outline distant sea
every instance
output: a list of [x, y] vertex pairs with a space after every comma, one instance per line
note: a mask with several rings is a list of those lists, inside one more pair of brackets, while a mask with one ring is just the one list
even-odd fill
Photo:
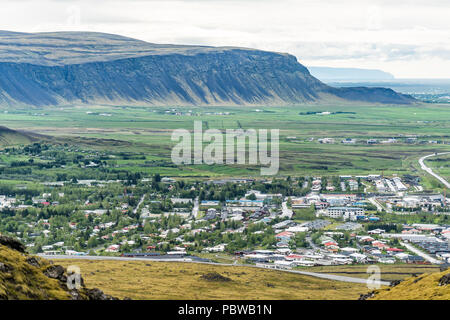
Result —
[[361, 82], [355, 81], [325, 82], [331, 86], [340, 87], [352, 87], [356, 86], [375, 87], [383, 87], [390, 88], [401, 93], [408, 94], [421, 101], [432, 103], [450, 103], [450, 79], [393, 79], [395, 80], [375, 81], [365, 81]]

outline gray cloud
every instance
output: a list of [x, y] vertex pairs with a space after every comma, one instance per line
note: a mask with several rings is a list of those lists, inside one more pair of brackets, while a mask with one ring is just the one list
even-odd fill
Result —
[[2, 8], [0, 12], [1, 29], [28, 32], [68, 30], [86, 30], [119, 34], [158, 43], [243, 46], [275, 51], [288, 52], [309, 64], [381, 68], [400, 76], [411, 76], [442, 77], [450, 74], [450, 6], [447, 0], [343, 0], [339, 1], [331, 0], [247, 0], [95, 0], [2, 0]]

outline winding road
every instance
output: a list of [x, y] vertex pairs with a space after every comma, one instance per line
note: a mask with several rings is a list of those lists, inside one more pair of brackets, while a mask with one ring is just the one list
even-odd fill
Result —
[[425, 171], [437, 179], [442, 183], [448, 188], [450, 188], [450, 183], [445, 179], [434, 172], [433, 173], [432, 169], [425, 165], [424, 161], [428, 158], [432, 157], [437, 156], [443, 155], [450, 154], [450, 152], [445, 152], [443, 153], [436, 153], [425, 156], [419, 159], [419, 163], [421, 167], [421, 169]]
[[[136, 258], [132, 257], [122, 257], [100, 256], [81, 256], [59, 255], [38, 255], [41, 257], [48, 259], [77, 260], [92, 260], [101, 261], [105, 260], [126, 261], [142, 261], [165, 262], [173, 262], [194, 263], [220, 266], [243, 267], [247, 267], [263, 269], [269, 269], [261, 266], [254, 265], [232, 264], [219, 263], [194, 261], [183, 258], [171, 259]], [[367, 284], [368, 280], [364, 278], [359, 278], [329, 274], [287, 269], [270, 269], [278, 271], [299, 274], [328, 280], [352, 283]], [[374, 283], [382, 286], [390, 286], [390, 281], [379, 281]], [[371, 285], [375, 284], [371, 281]], [[368, 277], [372, 275], [369, 273]]]
[[144, 202], [145, 198], [146, 195], [144, 194], [141, 198], [139, 202], [135, 208], [134, 207], [133, 214], [136, 215], [137, 213], [139, 208], [142, 204]]

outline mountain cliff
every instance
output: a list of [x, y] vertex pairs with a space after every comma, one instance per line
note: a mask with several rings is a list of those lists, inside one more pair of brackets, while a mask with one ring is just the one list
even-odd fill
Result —
[[129, 104], [162, 105], [284, 105], [329, 100], [398, 104], [412, 103], [414, 99], [385, 88], [331, 88], [314, 77], [293, 55], [243, 48], [169, 45], [153, 44], [111, 34], [77, 32], [41, 33], [31, 34], [0, 31], [0, 106], [39, 106], [77, 104]]

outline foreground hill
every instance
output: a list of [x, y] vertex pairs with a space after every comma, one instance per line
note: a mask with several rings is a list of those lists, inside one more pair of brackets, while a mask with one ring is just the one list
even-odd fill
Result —
[[70, 275], [64, 267], [50, 263], [49, 261], [25, 254], [25, 247], [20, 243], [10, 238], [0, 235], [0, 300], [111, 300], [115, 298], [105, 295], [100, 289], [88, 289], [84, 285], [78, 290], [75, 289], [71, 290], [67, 287], [67, 277]]
[[409, 104], [415, 100], [409, 96], [399, 94], [389, 89], [377, 88], [332, 88], [313, 77], [305, 67], [292, 55], [244, 48], [166, 45], [154, 44], [110, 34], [80, 32], [43, 33], [29, 34], [0, 31], [0, 106], [39, 106], [77, 104], [204, 105], [258, 105], [262, 104], [281, 105], [321, 101], [358, 101], [374, 103]]
[[415, 277], [409, 278], [394, 287], [379, 290], [370, 295], [372, 300], [450, 300], [450, 271], [447, 271], [435, 273], [428, 273]]

